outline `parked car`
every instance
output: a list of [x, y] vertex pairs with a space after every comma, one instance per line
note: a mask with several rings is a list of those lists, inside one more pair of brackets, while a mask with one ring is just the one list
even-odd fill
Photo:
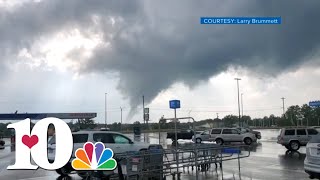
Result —
[[304, 161], [304, 166], [305, 172], [309, 174], [309, 176], [311, 179], [316, 178], [320, 179], [320, 134], [317, 134], [319, 135], [313, 137], [308, 143], [306, 147], [306, 157]]
[[197, 143], [201, 143], [203, 141], [214, 141], [218, 144], [221, 145], [226, 142], [243, 142], [247, 145], [249, 145], [253, 143], [251, 142], [256, 142], [257, 140], [256, 136], [254, 134], [245, 132], [242, 132], [236, 128], [215, 128], [213, 129], [207, 130], [201, 133], [202, 134], [197, 134], [196, 137], [193, 137], [193, 141]]
[[[151, 148], [158, 148], [162, 149], [162, 146], [157, 144], [151, 145], [153, 144], [142, 143], [138, 142], [134, 142], [128, 137], [123, 134], [117, 132], [109, 131], [79, 131], [72, 133], [73, 137], [73, 144], [74, 142], [73, 152], [71, 158], [67, 164], [61, 168], [56, 170], [57, 173], [64, 176], [69, 174], [74, 170], [71, 165], [72, 160], [76, 158], [75, 156], [75, 152], [78, 148], [82, 148], [86, 142], [91, 142], [93, 143], [100, 142], [104, 143], [106, 147], [112, 149], [115, 155], [117, 154], [124, 153], [128, 151], [140, 151], [147, 150]], [[55, 158], [55, 138], [53, 137], [48, 144], [48, 158], [49, 162], [53, 162]], [[88, 172], [80, 171], [76, 172], [80, 177], [85, 178]], [[105, 175], [111, 175], [114, 171], [107, 171]]]
[[251, 133], [255, 134], [255, 135], [257, 139], [261, 139], [262, 135], [261, 137], [261, 132], [252, 130], [253, 129], [245, 128], [241, 127], [243, 128], [237, 128], [242, 132], [247, 133]]
[[[194, 136], [194, 131], [190, 129], [188, 130], [179, 130], [177, 133], [177, 139], [192, 139], [193, 134]], [[167, 134], [167, 139], [172, 139], [172, 141], [175, 141], [175, 132], [170, 132], [168, 133]], [[197, 135], [197, 132], [196, 133]]]
[[278, 139], [277, 143], [282, 145], [286, 147], [288, 150], [292, 150], [297, 151], [300, 147], [301, 146], [306, 146], [313, 136], [315, 136], [319, 133], [316, 129], [312, 128], [309, 128], [297, 127], [295, 128], [282, 128], [277, 139]]

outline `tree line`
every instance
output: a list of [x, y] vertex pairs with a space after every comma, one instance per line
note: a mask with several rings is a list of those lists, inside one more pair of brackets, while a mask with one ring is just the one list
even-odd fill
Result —
[[[245, 115], [241, 117], [240, 118], [240, 122], [243, 126], [243, 124], [250, 126], [259, 127], [274, 127], [297, 126], [320, 126], [320, 107], [314, 108], [313, 108], [306, 104], [305, 104], [301, 106], [295, 105], [288, 107], [284, 114], [281, 116], [276, 116], [273, 114], [259, 118], [252, 118], [249, 116]], [[228, 115], [221, 119], [225, 126], [233, 126], [239, 124], [239, 116], [233, 115]]]

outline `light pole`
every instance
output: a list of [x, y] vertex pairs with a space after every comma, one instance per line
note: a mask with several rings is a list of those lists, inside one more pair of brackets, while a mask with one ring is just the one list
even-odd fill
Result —
[[282, 105], [283, 112], [283, 116], [285, 116], [285, 112], [284, 103], [285, 98], [284, 97], [280, 98], [282, 99], [283, 107]]
[[240, 108], [240, 99], [239, 95], [240, 97], [239, 93], [240, 95], [239, 90], [239, 80], [242, 80], [239, 78], [235, 78], [235, 79], [237, 82], [238, 97], [238, 105], [239, 119], [239, 127], [241, 127], [241, 122], [240, 124], [241, 119]]
[[244, 112], [243, 107], [243, 94], [245, 93], [241, 93], [241, 116], [243, 120], [243, 110]]
[[122, 107], [120, 107], [121, 115], [121, 124], [120, 129], [122, 132]]
[[142, 106], [143, 110], [143, 120], [145, 126], [145, 113], [144, 100], [144, 94], [142, 97], [143, 108]]
[[105, 128], [107, 128], [107, 93], [105, 93]]
[[243, 118], [243, 94], [245, 93], [241, 93], [241, 109], [242, 113], [241, 115]]

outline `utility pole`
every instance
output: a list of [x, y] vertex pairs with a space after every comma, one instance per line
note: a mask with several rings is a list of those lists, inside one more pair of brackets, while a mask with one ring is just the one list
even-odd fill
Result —
[[241, 121], [240, 106], [240, 99], [239, 95], [240, 97], [239, 92], [239, 80], [242, 80], [239, 78], [235, 78], [235, 79], [237, 82], [238, 97], [238, 105], [239, 117], [239, 121], [238, 119], [239, 123], [239, 127], [241, 127]]
[[242, 115], [241, 115], [243, 118], [243, 93], [241, 93], [241, 103]]
[[285, 116], [285, 111], [284, 102], [285, 98], [284, 97], [280, 98], [282, 99], [283, 107], [282, 105], [283, 112], [283, 116]]
[[[145, 113], [144, 100], [144, 96], [143, 94], [142, 99], [143, 103], [142, 101], [143, 105], [143, 120], [144, 124], [143, 127], [145, 127]], [[146, 139], [145, 136], [146, 136], [144, 133], [144, 143]]]
[[142, 96], [143, 110], [143, 121], [145, 125], [145, 113], [144, 100], [144, 96]]
[[105, 128], [107, 128], [107, 93], [105, 93]]
[[122, 132], [122, 107], [120, 107], [121, 115], [121, 124], [120, 129]]

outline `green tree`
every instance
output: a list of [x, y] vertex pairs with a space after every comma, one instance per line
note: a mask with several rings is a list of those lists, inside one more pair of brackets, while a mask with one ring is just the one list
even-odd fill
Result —
[[320, 107], [316, 108], [313, 109], [314, 113], [315, 123], [317, 126], [320, 126]]
[[[121, 129], [121, 123], [113, 122], [115, 123], [113, 123], [109, 126], [112, 131], [120, 131]], [[123, 129], [125, 129], [124, 126]]]
[[239, 117], [234, 115], [229, 115], [225, 116], [222, 120], [226, 127], [231, 127], [235, 125], [239, 125], [238, 124]]
[[295, 106], [290, 106], [285, 113], [285, 125], [288, 126], [293, 125], [293, 126], [297, 125], [298, 121], [299, 118], [304, 116], [301, 113], [301, 108], [297, 105], [293, 105]]
[[248, 125], [248, 126], [253, 123], [250, 121], [252, 121], [250, 116], [246, 115], [245, 115], [241, 117], [241, 122], [243, 122], [243, 123]]
[[12, 123], [0, 123], [0, 137], [10, 137], [12, 132], [12, 130], [11, 129], [7, 129], [7, 126]]
[[272, 113], [269, 117], [269, 119], [271, 126], [274, 125], [276, 125], [276, 116], [273, 114]]
[[306, 104], [304, 104], [301, 108], [301, 113], [303, 117], [303, 121], [305, 125], [312, 125], [316, 123], [313, 123], [315, 118], [315, 114], [313, 109], [309, 106]]
[[79, 120], [80, 128], [81, 129], [94, 129], [96, 126], [95, 122], [93, 121], [95, 120], [89, 119], [81, 119]]

